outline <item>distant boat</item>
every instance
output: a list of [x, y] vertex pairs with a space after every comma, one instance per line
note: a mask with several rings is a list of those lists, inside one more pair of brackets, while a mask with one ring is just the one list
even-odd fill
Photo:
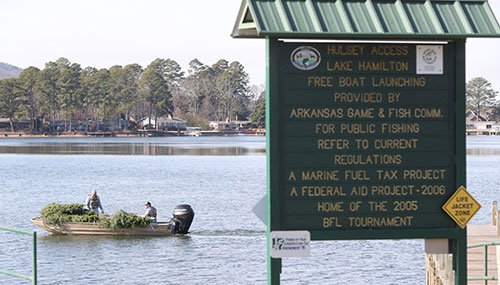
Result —
[[184, 133], [185, 136], [191, 136], [198, 137], [202, 135], [201, 128], [197, 127], [187, 127], [185, 132]]

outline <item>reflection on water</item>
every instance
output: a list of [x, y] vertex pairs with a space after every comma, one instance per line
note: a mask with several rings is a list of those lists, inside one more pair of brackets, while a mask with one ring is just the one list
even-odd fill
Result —
[[265, 154], [265, 137], [259, 137], [233, 138], [229, 140], [226, 138], [210, 137], [212, 138], [155, 138], [151, 139], [147, 138], [115, 139], [50, 139], [46, 140], [42, 139], [24, 139], [0, 140], [0, 153], [23, 154], [85, 154], [108, 155], [194, 155], [198, 156], [203, 155], [228, 155], [233, 156], [237, 155], [260, 154]]
[[467, 138], [467, 147], [466, 154], [474, 156], [489, 156], [491, 155], [496, 156], [500, 155], [500, 136], [472, 136]]
[[[265, 154], [265, 137], [243, 137], [174, 137], [152, 138], [44, 138], [22, 139], [0, 139], [0, 153], [21, 154], [74, 154], [117, 155], [193, 155], [197, 156], [210, 155], [244, 155]], [[500, 136], [475, 136], [467, 137], [467, 147], [466, 154], [475, 156], [500, 155]]]
[[500, 155], [500, 149], [479, 148], [478, 148], [468, 148], [466, 152], [467, 155], [482, 156], [494, 155], [496, 156]]

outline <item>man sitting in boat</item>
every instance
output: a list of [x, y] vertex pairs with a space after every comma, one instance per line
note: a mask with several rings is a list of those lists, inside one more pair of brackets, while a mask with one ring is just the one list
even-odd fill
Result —
[[157, 221], [157, 212], [156, 208], [152, 206], [150, 202], [148, 201], [145, 205], [146, 209], [146, 213], [144, 215], [145, 218], [149, 218], [151, 224], [152, 223], [156, 223]]
[[100, 211], [103, 215], [104, 213], [101, 202], [99, 197], [97, 194], [96, 190], [94, 190], [87, 196], [85, 204], [87, 208], [88, 209], [93, 211], [98, 215], [100, 209]]

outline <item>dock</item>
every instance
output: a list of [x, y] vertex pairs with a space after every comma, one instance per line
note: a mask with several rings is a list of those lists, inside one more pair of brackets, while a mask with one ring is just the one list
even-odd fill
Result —
[[[487, 285], [498, 285], [499, 272], [500, 252], [500, 244], [496, 246], [489, 246], [487, 250], [488, 257], [487, 272], [484, 272], [484, 246], [477, 247], [468, 249], [467, 258], [468, 266], [468, 277], [469, 279], [477, 277], [488, 276], [495, 277], [497, 280], [488, 280]], [[468, 246], [482, 244], [490, 243], [495, 241], [500, 242], [500, 236], [495, 225], [470, 225], [467, 229], [467, 242]], [[485, 284], [483, 280], [469, 280], [467, 284]]]
[[[492, 202], [492, 209], [491, 224], [478, 225], [472, 224], [467, 226], [467, 269], [468, 285], [500, 285], [500, 213], [496, 202]], [[454, 273], [452, 269], [452, 258], [451, 254], [426, 254], [426, 270], [427, 280], [426, 285], [454, 285]], [[485, 247], [487, 254], [487, 259], [485, 259]]]

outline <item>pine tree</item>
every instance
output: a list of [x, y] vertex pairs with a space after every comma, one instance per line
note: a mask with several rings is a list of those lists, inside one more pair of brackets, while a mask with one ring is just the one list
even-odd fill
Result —
[[493, 106], [496, 102], [496, 97], [498, 92], [491, 88], [491, 83], [485, 79], [481, 77], [477, 77], [472, 79], [467, 83], [466, 88], [466, 99], [467, 109], [472, 111], [476, 114], [478, 121], [481, 114], [484, 114], [485, 109]]

